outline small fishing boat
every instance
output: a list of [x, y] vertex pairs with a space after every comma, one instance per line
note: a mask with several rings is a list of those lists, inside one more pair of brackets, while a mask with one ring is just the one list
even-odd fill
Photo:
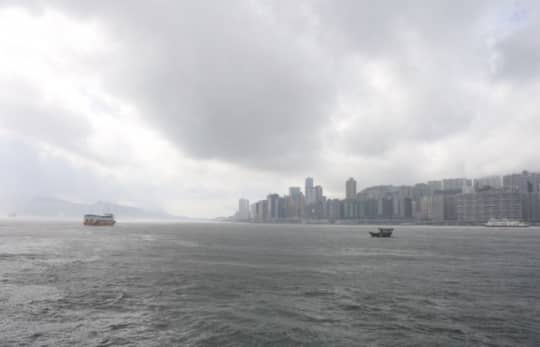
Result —
[[378, 232], [369, 232], [372, 237], [391, 237], [392, 233], [394, 229], [392, 228], [385, 228], [379, 227], [378, 230]]

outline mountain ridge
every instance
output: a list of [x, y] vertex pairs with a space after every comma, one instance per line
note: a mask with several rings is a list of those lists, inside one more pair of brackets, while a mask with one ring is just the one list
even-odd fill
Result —
[[163, 210], [151, 210], [112, 202], [102, 201], [97, 201], [93, 203], [79, 203], [53, 197], [39, 196], [28, 200], [20, 204], [17, 209], [17, 215], [23, 216], [44, 217], [53, 217], [68, 218], [73, 217], [80, 218], [85, 214], [94, 214], [113, 213], [118, 218], [141, 219], [192, 219], [185, 216], [179, 216], [173, 215]]

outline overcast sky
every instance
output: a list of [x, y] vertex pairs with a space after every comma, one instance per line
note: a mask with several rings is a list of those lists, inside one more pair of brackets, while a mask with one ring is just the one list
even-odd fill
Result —
[[536, 1], [273, 1], [239, 0], [226, 1], [68, 0], [48, 1], [0, 0], [0, 199], [6, 201], [39, 195], [85, 202], [106, 200], [149, 208], [162, 208], [176, 214], [205, 217], [234, 214], [239, 196], [258, 200], [270, 192], [284, 193], [292, 185], [302, 186], [304, 177], [312, 175], [330, 197], [343, 197], [346, 178], [356, 177], [359, 188], [377, 184], [411, 184], [432, 179], [461, 176], [473, 177], [540, 168], [540, 7]]

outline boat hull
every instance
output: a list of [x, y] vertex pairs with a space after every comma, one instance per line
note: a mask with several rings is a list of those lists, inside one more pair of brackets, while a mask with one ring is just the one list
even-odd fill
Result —
[[375, 237], [380, 238], [380, 237], [385, 238], [391, 237], [393, 230], [392, 228], [379, 228], [378, 232], [369, 232], [371, 236], [371, 237]]
[[117, 221], [86, 221], [86, 219], [83, 223], [84, 225], [91, 226], [114, 226], [116, 222]]
[[494, 219], [490, 219], [487, 223], [483, 224], [485, 227], [498, 228], [525, 228], [531, 226], [527, 223], [522, 221], [506, 219], [506, 218], [502, 219], [498, 219], [492, 218]]

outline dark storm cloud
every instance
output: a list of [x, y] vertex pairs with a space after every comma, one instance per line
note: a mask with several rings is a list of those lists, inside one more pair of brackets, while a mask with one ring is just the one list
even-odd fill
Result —
[[264, 166], [281, 162], [285, 151], [293, 158], [287, 164], [296, 162], [320, 146], [320, 131], [331, 111], [336, 93], [336, 87], [332, 75], [333, 61], [316, 43], [312, 37], [292, 32], [289, 23], [282, 21], [279, 15], [263, 5], [248, 1], [214, 2], [165, 2], [150, 7], [146, 1], [114, 2], [97, 2], [88, 3], [50, 2], [83, 16], [97, 19], [108, 28], [122, 48], [118, 55], [109, 57], [101, 68], [109, 87], [117, 94], [135, 102], [141, 113], [192, 157], [213, 158], [247, 165]]
[[[303, 158], [311, 160], [326, 146], [321, 135], [329, 126], [329, 120], [340, 96], [349, 92], [342, 83], [352, 68], [347, 65], [349, 56], [359, 56], [369, 60], [385, 59], [400, 68], [396, 72], [414, 93], [408, 95], [418, 104], [407, 110], [399, 111], [394, 122], [392, 113], [367, 116], [388, 118], [370, 131], [373, 135], [392, 130], [392, 123], [399, 125], [402, 118], [409, 120], [400, 130], [411, 140], [435, 139], [466, 128], [471, 112], [462, 106], [475, 99], [475, 95], [463, 90], [453, 75], [470, 73], [469, 67], [481, 62], [482, 70], [489, 67], [489, 55], [477, 57], [483, 38], [476, 36], [475, 30], [486, 17], [514, 11], [510, 3], [488, 7], [486, 2], [445, 1], [434, 3], [420, 1], [397, 4], [385, 1], [302, 1], [291, 4], [252, 1], [202, 2], [157, 1], [151, 5], [146, 1], [35, 1], [26, 2], [36, 13], [50, 7], [101, 23], [108, 29], [119, 49], [101, 62], [100, 70], [112, 92], [134, 102], [145, 117], [190, 156], [201, 158], [213, 158], [254, 167], [299, 163]], [[527, 74], [519, 70], [537, 63], [534, 41], [522, 39], [519, 33], [500, 43], [503, 63], [500, 74]], [[368, 136], [351, 146], [352, 151], [375, 155], [381, 151], [374, 149]], [[365, 103], [372, 102], [367, 94]], [[425, 62], [434, 64], [425, 68]]]
[[[474, 24], [482, 7], [477, 5], [467, 7], [448, 3], [426, 6], [419, 2], [405, 6], [387, 2], [301, 2], [289, 5], [247, 1], [215, 2], [160, 2], [149, 7], [146, 1], [36, 2], [35, 6], [57, 5], [62, 9], [104, 24], [122, 49], [102, 63], [102, 72], [113, 92], [135, 102], [141, 113], [190, 156], [201, 158], [213, 158], [248, 166], [269, 168], [278, 165], [307, 165], [317, 157], [317, 153], [332, 144], [324, 141], [323, 132], [328, 130], [330, 117], [337, 105], [338, 96], [348, 92], [340, 83], [350, 72], [345, 59], [353, 54], [376, 60], [384, 55], [407, 73], [415, 74], [421, 63], [410, 50], [433, 45], [448, 53], [448, 47], [465, 38], [456, 27], [468, 29]], [[419, 119], [417, 123], [407, 124], [406, 136], [412, 139], [434, 138], [456, 130], [467, 124], [459, 117], [447, 116], [453, 112], [447, 109], [449, 102], [443, 97], [427, 95], [411, 96], [430, 99], [405, 114], [398, 114], [398, 118]], [[447, 83], [445, 75], [440, 74], [441, 79], [419, 80], [415, 77], [403, 80], [413, 89], [418, 86], [431, 95], [430, 88]], [[350, 151], [376, 155], [381, 151], [370, 145], [371, 139], [366, 135], [350, 147]], [[383, 121], [371, 130], [371, 134], [388, 132]], [[420, 47], [407, 39], [410, 32], [419, 37]], [[391, 114], [376, 114], [389, 122], [393, 122]], [[362, 133], [362, 127], [349, 130]]]

